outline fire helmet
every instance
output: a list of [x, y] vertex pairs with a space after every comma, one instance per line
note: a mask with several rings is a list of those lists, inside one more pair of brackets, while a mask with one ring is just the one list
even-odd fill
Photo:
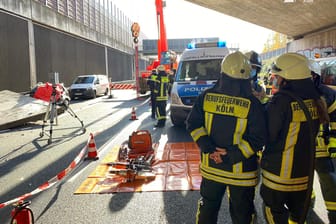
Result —
[[320, 76], [321, 76], [321, 69], [320, 64], [316, 61], [312, 59], [310, 59], [309, 62], [309, 69], [316, 74]]
[[311, 78], [311, 73], [309, 67], [309, 62], [307, 58], [303, 55], [296, 53], [286, 53], [278, 57], [272, 65], [272, 72], [281, 77], [287, 80], [299, 80], [304, 79]]
[[260, 71], [262, 66], [262, 61], [260, 55], [254, 51], [250, 51], [246, 53], [245, 52], [245, 56], [249, 59], [251, 66], [256, 66], [257, 75]]
[[236, 51], [236, 52], [229, 54], [223, 58], [221, 65], [221, 73], [223, 73], [234, 79], [250, 79], [251, 67], [249, 60], [244, 54], [239, 51]]
[[161, 65], [157, 66], [157, 68], [158, 72], [163, 71], [167, 70], [166, 69], [164, 65]]

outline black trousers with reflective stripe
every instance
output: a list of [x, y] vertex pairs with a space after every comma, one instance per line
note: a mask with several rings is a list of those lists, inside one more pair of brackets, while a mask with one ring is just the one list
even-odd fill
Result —
[[198, 205], [198, 211], [196, 215], [196, 224], [217, 224], [218, 214], [221, 206], [222, 200], [227, 188], [228, 188], [229, 192], [229, 208], [232, 221], [233, 224], [248, 224], [252, 222], [252, 218], [255, 212], [253, 200], [254, 200], [255, 191], [255, 187], [245, 187], [228, 185], [209, 180], [203, 178], [201, 184], [200, 190], [201, 198]]
[[266, 219], [268, 223], [284, 224], [288, 224], [289, 217], [293, 221], [298, 222], [300, 218], [303, 213], [304, 205], [306, 197], [306, 190], [302, 191], [287, 192], [283, 192], [271, 189], [262, 184], [260, 189], [260, 193], [266, 207], [264, 213]]
[[150, 94], [151, 104], [151, 117], [154, 118], [155, 118], [155, 114], [156, 102], [156, 98], [155, 94], [153, 90], [151, 90], [151, 96]]
[[166, 109], [167, 101], [163, 100], [159, 101], [156, 101], [156, 114], [158, 122], [158, 124], [162, 124], [164, 125], [166, 121]]
[[318, 177], [320, 185], [323, 198], [327, 205], [326, 205], [328, 212], [329, 222], [332, 223], [336, 223], [336, 175], [332, 159], [329, 157], [324, 157], [322, 158], [316, 158], [315, 163], [315, 169], [318, 175]]

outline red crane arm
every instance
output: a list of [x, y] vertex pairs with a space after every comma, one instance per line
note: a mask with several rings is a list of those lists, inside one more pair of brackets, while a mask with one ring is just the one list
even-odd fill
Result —
[[164, 52], [168, 51], [168, 46], [166, 34], [164, 19], [163, 10], [163, 4], [162, 0], [155, 0], [156, 8], [157, 19], [158, 31], [158, 59], [160, 62], [161, 65], [161, 53]]

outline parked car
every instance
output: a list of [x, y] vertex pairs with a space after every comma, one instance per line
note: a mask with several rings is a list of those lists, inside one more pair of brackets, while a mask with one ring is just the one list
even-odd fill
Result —
[[81, 75], [77, 77], [76, 78], [71, 86], [70, 86], [69, 90], [71, 99], [80, 98], [96, 98], [96, 96], [107, 95], [109, 90], [109, 83], [108, 79], [106, 75], [97, 74], [93, 74], [91, 75]]

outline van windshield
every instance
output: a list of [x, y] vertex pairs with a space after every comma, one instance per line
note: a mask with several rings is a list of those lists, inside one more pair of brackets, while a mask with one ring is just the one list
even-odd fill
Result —
[[75, 81], [74, 80], [74, 84], [82, 84], [89, 83], [93, 83], [94, 77], [90, 77], [92, 76], [88, 77], [77, 77]]
[[213, 59], [209, 60], [203, 60], [185, 61], [181, 61], [180, 64], [181, 67], [178, 70], [176, 76], [176, 81], [187, 81], [208, 80], [216, 80], [219, 78], [222, 59]]

